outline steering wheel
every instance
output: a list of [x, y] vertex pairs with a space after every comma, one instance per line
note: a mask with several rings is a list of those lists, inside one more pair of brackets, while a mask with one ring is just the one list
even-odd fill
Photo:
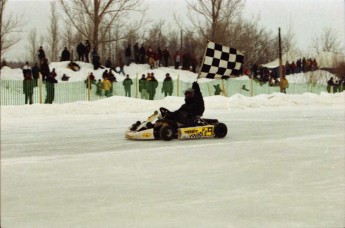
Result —
[[165, 118], [171, 113], [169, 110], [163, 107], [161, 107], [160, 110], [162, 117]]

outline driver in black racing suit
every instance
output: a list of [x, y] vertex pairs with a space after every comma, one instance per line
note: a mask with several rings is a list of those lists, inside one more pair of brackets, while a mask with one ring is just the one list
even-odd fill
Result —
[[168, 114], [164, 117], [168, 119], [181, 123], [186, 126], [192, 126], [196, 125], [197, 120], [196, 116], [202, 116], [202, 113], [203, 115], [205, 109], [203, 97], [198, 83], [197, 82], [193, 82], [192, 86], [193, 87], [186, 90], [184, 96], [185, 94], [185, 103], [177, 110]]

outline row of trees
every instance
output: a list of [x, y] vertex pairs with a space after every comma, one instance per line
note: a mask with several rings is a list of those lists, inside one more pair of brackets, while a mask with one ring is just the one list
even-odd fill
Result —
[[[259, 19], [249, 21], [243, 18], [242, 14], [245, 6], [245, 0], [186, 0], [189, 10], [188, 19], [182, 19], [175, 15], [175, 27], [168, 25], [163, 19], [149, 24], [145, 16], [146, 9], [143, 5], [143, 0], [60, 0], [51, 2], [51, 14], [49, 27], [44, 35], [39, 36], [35, 28], [29, 33], [27, 60], [36, 61], [38, 46], [43, 46], [50, 61], [57, 61], [64, 46], [73, 51], [80, 41], [89, 40], [100, 55], [102, 60], [110, 57], [113, 62], [118, 56], [124, 54], [123, 50], [128, 44], [143, 43], [145, 47], [160, 48], [168, 47], [171, 53], [188, 50], [201, 58], [207, 39], [224, 45], [236, 48], [245, 54], [245, 63], [265, 63], [277, 57], [278, 38], [276, 33], [259, 26]], [[19, 41], [17, 37], [24, 25], [20, 18], [13, 15], [3, 18], [6, 4], [8, 0], [1, 0], [0, 5], [0, 21], [1, 25], [0, 48], [0, 56], [2, 60], [3, 53]], [[326, 29], [324, 34], [314, 40], [314, 48], [318, 51], [339, 51], [341, 43], [334, 32], [330, 29]], [[282, 51], [286, 52], [294, 49], [296, 45], [294, 40], [293, 29], [289, 28], [282, 40]], [[63, 12], [63, 18], [59, 12]]]

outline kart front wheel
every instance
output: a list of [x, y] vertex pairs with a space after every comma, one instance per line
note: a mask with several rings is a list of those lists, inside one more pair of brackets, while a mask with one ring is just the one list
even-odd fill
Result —
[[163, 126], [160, 130], [160, 138], [166, 141], [169, 141], [173, 139], [174, 137], [175, 131], [173, 127], [169, 126]]
[[215, 132], [215, 137], [218, 138], [224, 138], [227, 134], [227, 127], [226, 125], [222, 123], [219, 123], [215, 125], [214, 134]]

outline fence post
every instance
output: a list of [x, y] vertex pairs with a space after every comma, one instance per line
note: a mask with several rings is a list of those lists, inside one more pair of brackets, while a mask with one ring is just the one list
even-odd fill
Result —
[[177, 88], [176, 86], [177, 90], [177, 96], [179, 96], [179, 75], [178, 73], [177, 82]]
[[135, 82], [136, 82], [135, 86], [135, 90], [136, 94], [135, 92], [135, 97], [138, 98], [138, 83], [139, 85], [138, 80], [138, 71], [136, 74], [136, 78]]
[[[223, 94], [226, 98], [227, 97], [227, 93], [225, 91], [224, 83], [224, 79], [222, 79], [222, 88]], [[230, 79], [229, 78], [229, 80], [230, 80]]]
[[88, 89], [88, 101], [90, 101], [91, 93], [91, 84], [90, 77], [90, 73], [89, 73], [87, 81]]
[[42, 104], [42, 76], [40, 72], [39, 75], [38, 83], [39, 93], [39, 103]]

